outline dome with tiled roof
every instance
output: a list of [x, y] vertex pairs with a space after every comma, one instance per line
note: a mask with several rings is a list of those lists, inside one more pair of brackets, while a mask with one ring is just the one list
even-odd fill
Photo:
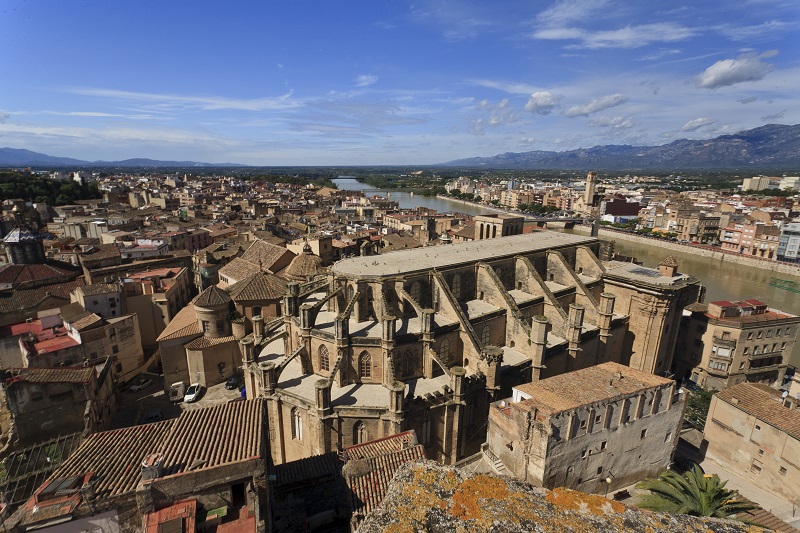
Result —
[[302, 253], [296, 256], [281, 274], [285, 278], [294, 281], [306, 281], [308, 277], [318, 274], [322, 268], [322, 259], [313, 254], [310, 246], [307, 242], [303, 248]]
[[10, 231], [2, 241], [7, 244], [12, 243], [24, 243], [35, 242], [42, 239], [42, 236], [25, 227], [18, 226]]
[[263, 272], [256, 272], [249, 275], [245, 278], [227, 288], [230, 297], [236, 302], [266, 300], [277, 300], [282, 298], [286, 292], [286, 283], [273, 275]]
[[211, 308], [226, 305], [232, 300], [228, 293], [216, 286], [211, 286], [200, 293], [194, 302], [195, 307]]

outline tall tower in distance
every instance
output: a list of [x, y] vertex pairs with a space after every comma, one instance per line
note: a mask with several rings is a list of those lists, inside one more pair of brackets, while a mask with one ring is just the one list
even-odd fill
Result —
[[586, 207], [594, 205], [594, 197], [596, 185], [597, 173], [592, 171], [587, 174], [586, 183], [585, 193], [584, 198], [584, 204]]

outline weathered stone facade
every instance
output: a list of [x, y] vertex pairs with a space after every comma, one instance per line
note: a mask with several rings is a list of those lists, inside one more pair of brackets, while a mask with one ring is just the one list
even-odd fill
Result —
[[486, 453], [492, 461], [497, 457], [514, 478], [549, 488], [564, 487], [585, 492], [606, 493], [630, 485], [647, 477], [654, 477], [669, 466], [678, 439], [684, 406], [683, 396], [676, 392], [674, 381], [638, 371], [617, 363], [606, 363], [515, 388], [513, 397], [493, 404], [490, 410]]
[[695, 279], [672, 272], [672, 276], [627, 263], [598, 261], [599, 240], [549, 231], [344, 260], [332, 265], [330, 274], [305, 284], [289, 283], [282, 319], [253, 319], [253, 333], [242, 340], [247, 397], [267, 397], [273, 459], [277, 464], [414, 428], [429, 457], [450, 463], [477, 452], [485, 439], [485, 423], [490, 401], [509, 395], [512, 386], [613, 360], [649, 372], [669, 368], [681, 307], [696, 300], [701, 290]]

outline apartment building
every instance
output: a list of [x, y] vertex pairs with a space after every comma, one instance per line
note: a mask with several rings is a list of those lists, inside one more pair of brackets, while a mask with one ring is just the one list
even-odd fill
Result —
[[691, 313], [681, 329], [677, 376], [687, 374], [693, 382], [706, 388], [720, 390], [744, 382], [759, 382], [769, 385], [781, 383], [796, 339], [800, 317], [771, 308], [759, 300], [753, 299], [739, 302], [717, 301], [706, 304], [694, 304], [686, 309]]

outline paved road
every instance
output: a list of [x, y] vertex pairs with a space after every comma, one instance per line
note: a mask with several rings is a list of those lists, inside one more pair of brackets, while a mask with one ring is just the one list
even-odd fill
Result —
[[196, 402], [187, 404], [182, 402], [172, 403], [163, 389], [163, 378], [154, 374], [145, 374], [153, 383], [144, 389], [136, 392], [127, 390], [120, 393], [120, 403], [117, 411], [112, 420], [110, 429], [116, 429], [168, 419], [177, 418], [183, 411], [200, 408], [227, 402], [240, 397], [239, 390], [226, 390], [222, 383], [205, 390], [201, 398]]

